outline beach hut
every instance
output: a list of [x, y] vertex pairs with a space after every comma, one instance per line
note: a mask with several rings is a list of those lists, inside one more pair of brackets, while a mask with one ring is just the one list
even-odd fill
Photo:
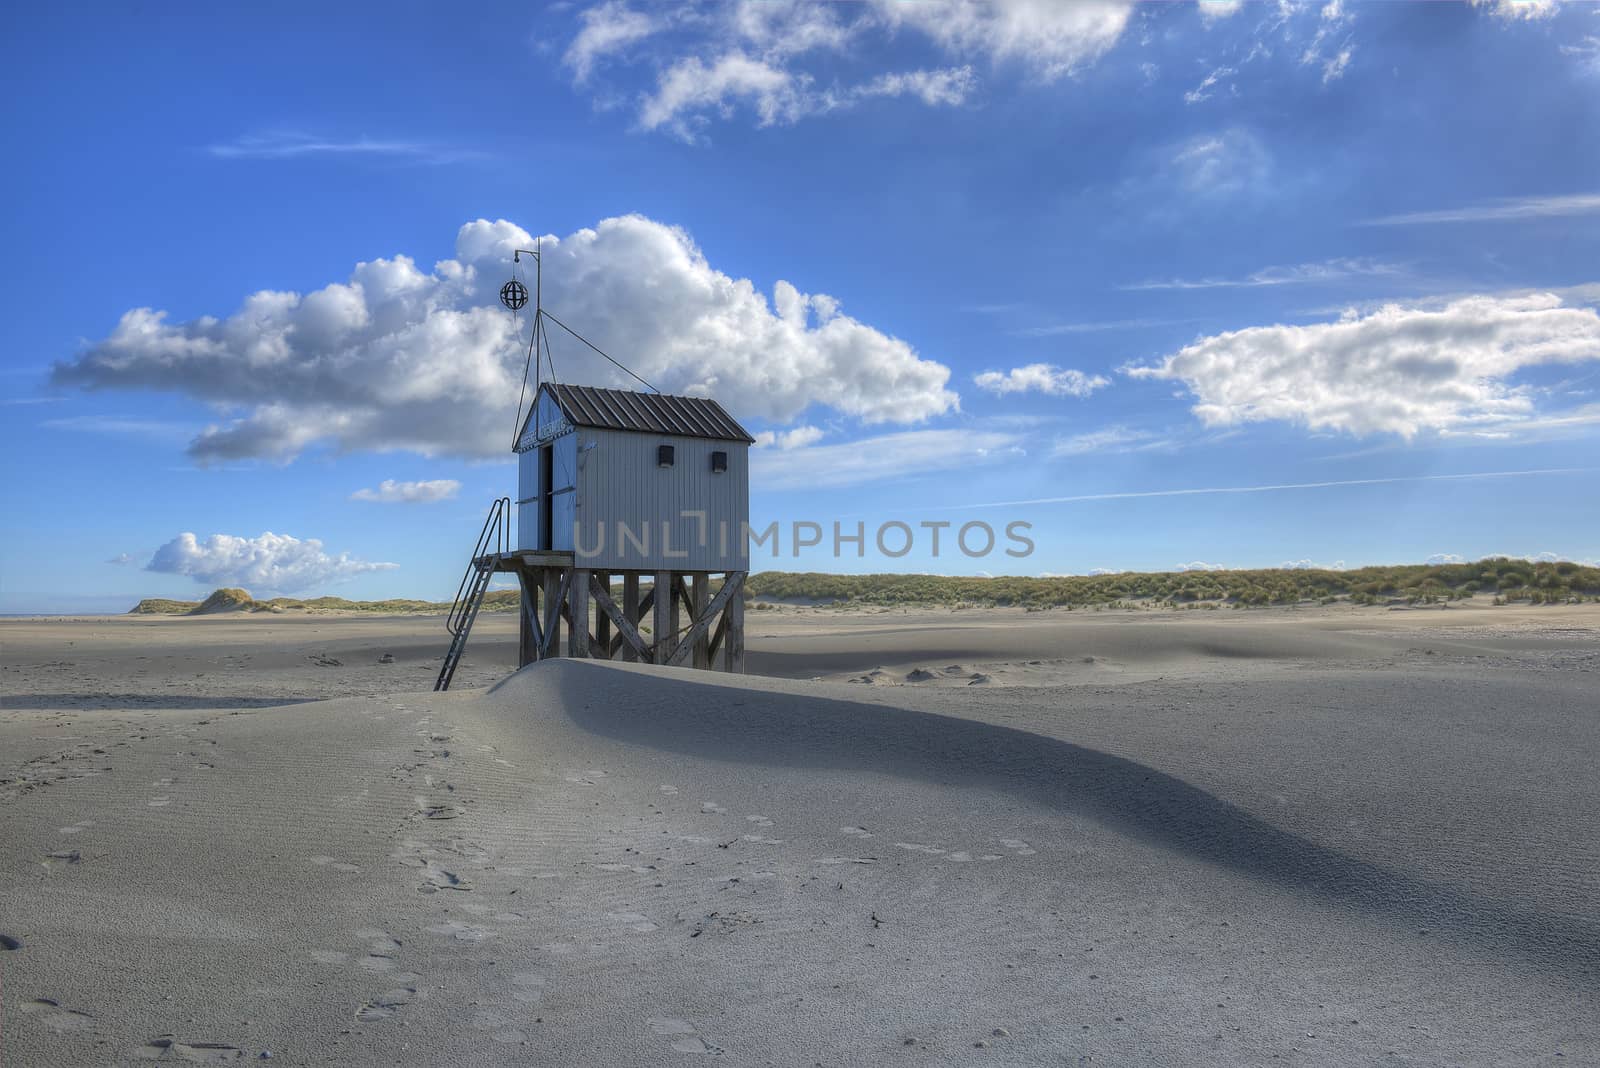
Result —
[[713, 399], [543, 382], [513, 445], [519, 464], [518, 497], [498, 499], [488, 516], [446, 624], [454, 637], [435, 689], [447, 688], [482, 600], [495, 574], [514, 574], [521, 592], [520, 664], [561, 655], [742, 671], [744, 666], [743, 585], [748, 569], [749, 449], [754, 439]]

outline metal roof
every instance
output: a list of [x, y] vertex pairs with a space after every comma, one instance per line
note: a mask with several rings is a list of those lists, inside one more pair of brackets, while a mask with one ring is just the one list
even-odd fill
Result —
[[713, 399], [653, 394], [560, 383], [546, 383], [541, 387], [553, 395], [569, 422], [577, 426], [753, 443], [754, 439]]

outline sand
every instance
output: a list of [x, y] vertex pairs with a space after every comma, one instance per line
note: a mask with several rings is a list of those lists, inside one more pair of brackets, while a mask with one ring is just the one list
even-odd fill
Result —
[[1586, 1064], [1600, 1061], [1600, 606], [1399, 611], [1341, 608], [1239, 612], [908, 612], [789, 609], [750, 613], [751, 667], [768, 678], [558, 660], [511, 674], [512, 618], [487, 616], [451, 694], [427, 693], [444, 645], [438, 619], [324, 616], [4, 621], [0, 633], [0, 1065], [211, 1063], [513, 1065], [725, 1063], [758, 1065], [999, 1064]]

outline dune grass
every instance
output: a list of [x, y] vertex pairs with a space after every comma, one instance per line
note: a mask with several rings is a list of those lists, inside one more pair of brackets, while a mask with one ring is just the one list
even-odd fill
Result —
[[[1568, 562], [1540, 562], [1498, 557], [1462, 564], [1377, 566], [1350, 570], [1280, 569], [1172, 572], [1128, 572], [1091, 576], [989, 578], [908, 574], [845, 575], [820, 573], [759, 572], [747, 580], [745, 598], [761, 603], [788, 601], [900, 607], [923, 606], [1022, 607], [1032, 609], [1165, 606], [1205, 609], [1344, 602], [1358, 605], [1446, 603], [1476, 597], [1491, 597], [1494, 603], [1560, 604], [1600, 599], [1600, 569]], [[139, 601], [130, 614], [208, 614], [214, 612], [334, 612], [380, 614], [437, 614], [450, 610], [450, 602], [403, 599], [354, 601], [339, 597], [254, 599], [242, 589], [224, 588], [200, 602], [155, 598]], [[518, 591], [502, 590], [486, 595], [483, 612], [518, 611]]]

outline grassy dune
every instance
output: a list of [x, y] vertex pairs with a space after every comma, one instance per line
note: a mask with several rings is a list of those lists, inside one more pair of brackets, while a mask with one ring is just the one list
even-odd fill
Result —
[[875, 605], [960, 605], [1044, 608], [1158, 603], [1192, 607], [1242, 607], [1342, 601], [1358, 604], [1447, 602], [1472, 597], [1492, 598], [1502, 602], [1563, 603], [1573, 599], [1600, 599], [1600, 569], [1571, 563], [1535, 563], [1503, 557], [1462, 564], [1377, 566], [1351, 570], [1279, 569], [1190, 572], [1127, 572], [1098, 576], [980, 578], [893, 574], [851, 575], [762, 572], [749, 579], [749, 595], [760, 600], [822, 600]]
[[[1567, 562], [1539, 563], [1501, 557], [1461, 564], [1376, 566], [1351, 570], [1277, 569], [1194, 572], [1126, 572], [1097, 576], [980, 578], [908, 574], [843, 575], [819, 573], [760, 572], [750, 577], [745, 596], [759, 602], [786, 600], [884, 606], [1015, 606], [1036, 609], [1104, 606], [1167, 605], [1192, 608], [1246, 607], [1339, 602], [1367, 605], [1398, 602], [1433, 604], [1478, 597], [1500, 602], [1563, 603], [1600, 599], [1600, 569]], [[130, 614], [184, 615], [223, 612], [355, 612], [377, 614], [435, 614], [447, 611], [451, 603], [409, 599], [354, 601], [339, 597], [254, 599], [246, 590], [224, 587], [200, 602], [154, 598], [140, 601]], [[517, 611], [517, 591], [495, 591], [486, 596], [483, 611]]]

